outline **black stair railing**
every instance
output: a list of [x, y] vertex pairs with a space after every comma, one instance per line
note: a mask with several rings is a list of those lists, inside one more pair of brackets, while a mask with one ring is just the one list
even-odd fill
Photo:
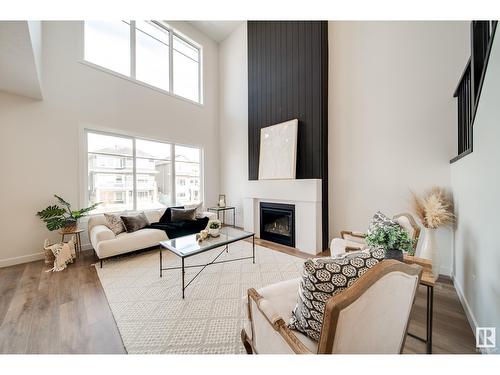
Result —
[[498, 21], [471, 21], [471, 56], [463, 72], [453, 96], [457, 98], [458, 112], [458, 156], [449, 161], [452, 163], [472, 152], [473, 141], [473, 125], [476, 112], [487, 67], [492, 44]]

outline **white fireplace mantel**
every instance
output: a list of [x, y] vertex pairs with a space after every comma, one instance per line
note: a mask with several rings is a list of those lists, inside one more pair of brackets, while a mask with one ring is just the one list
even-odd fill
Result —
[[244, 229], [255, 233], [258, 238], [260, 235], [260, 202], [285, 203], [295, 205], [295, 243], [296, 248], [311, 255], [315, 255], [322, 251], [322, 232], [321, 211], [322, 207], [321, 192], [321, 179], [294, 179], [292, 180], [269, 180], [249, 181], [247, 190], [244, 196]]

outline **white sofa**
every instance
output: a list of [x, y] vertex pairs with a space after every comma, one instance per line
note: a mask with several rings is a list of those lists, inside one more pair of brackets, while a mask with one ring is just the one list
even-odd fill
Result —
[[[104, 215], [100, 214], [99, 215], [91, 216], [88, 221], [88, 232], [90, 241], [99, 259], [103, 259], [122, 254], [142, 249], [158, 246], [160, 241], [169, 239], [163, 230], [147, 228], [130, 233], [124, 232], [116, 235], [105, 225], [106, 221]], [[145, 211], [145, 214], [150, 223], [158, 222], [166, 209], [157, 210]], [[215, 217], [214, 213], [204, 212], [203, 214], [211, 219]], [[125, 214], [129, 215], [132, 213], [128, 212]]]

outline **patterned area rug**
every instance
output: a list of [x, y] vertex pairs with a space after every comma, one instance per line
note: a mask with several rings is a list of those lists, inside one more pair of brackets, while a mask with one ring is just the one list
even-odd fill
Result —
[[[98, 274], [128, 353], [229, 354], [246, 353], [240, 339], [240, 332], [247, 314], [242, 301], [248, 288], [253, 287], [257, 289], [263, 286], [300, 276], [304, 260], [256, 245], [256, 265], [250, 259], [208, 266], [186, 290], [184, 301], [181, 294], [181, 270], [164, 271], [162, 279], [159, 275], [159, 250], [116, 258], [104, 262], [103, 268], [96, 267]], [[251, 256], [252, 247], [251, 243], [240, 241], [229, 245], [229, 252], [222, 255], [218, 260], [224, 260], [247, 256]], [[207, 263], [223, 249], [219, 248], [186, 259], [186, 265]], [[180, 266], [180, 258], [165, 250], [163, 254], [164, 267]], [[200, 269], [186, 269], [186, 283]]]

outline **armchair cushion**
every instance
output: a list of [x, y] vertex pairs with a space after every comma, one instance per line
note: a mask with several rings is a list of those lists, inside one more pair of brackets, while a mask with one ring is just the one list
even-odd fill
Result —
[[354, 241], [346, 239], [335, 238], [331, 241], [330, 250], [330, 256], [336, 256], [344, 254], [348, 251], [352, 249], [363, 250], [367, 248], [367, 244], [363, 241], [363, 242]]
[[298, 302], [294, 309], [288, 326], [303, 333], [312, 339], [318, 341], [320, 337], [321, 330], [323, 322], [323, 316], [326, 303], [330, 297], [336, 295], [352, 285], [366, 272], [385, 257], [385, 253], [383, 249], [372, 249], [368, 251], [351, 253], [339, 258], [334, 258], [328, 257], [322, 258], [308, 259], [304, 264], [304, 268], [300, 285]]
[[[245, 298], [245, 303], [249, 303], [247, 311], [250, 313], [249, 318], [245, 325], [244, 330], [249, 339], [253, 342], [253, 348], [256, 353], [266, 353], [273, 354], [288, 353], [292, 354], [293, 350], [277, 330], [277, 325], [280, 320], [288, 321], [292, 315], [291, 307], [296, 303], [297, 292], [301, 278], [299, 278], [284, 281], [264, 287], [258, 290], [258, 294], [262, 297], [257, 301], [251, 298]], [[300, 332], [296, 332], [295, 336], [310, 352], [316, 353], [318, 343]]]

